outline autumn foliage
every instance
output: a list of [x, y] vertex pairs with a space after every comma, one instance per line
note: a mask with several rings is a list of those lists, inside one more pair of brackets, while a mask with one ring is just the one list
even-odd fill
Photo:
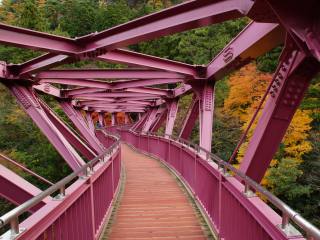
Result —
[[[229, 81], [230, 92], [224, 103], [224, 112], [239, 119], [243, 131], [246, 129], [268, 86], [272, 78], [271, 74], [258, 71], [255, 64], [252, 63], [245, 66], [230, 76]], [[302, 156], [312, 150], [312, 145], [307, 139], [309, 135], [308, 131], [311, 129], [310, 123], [312, 122], [312, 118], [309, 115], [311, 111], [298, 109], [285, 135], [278, 153], [272, 161], [270, 167], [273, 168], [277, 168], [283, 159], [290, 159], [290, 163], [286, 163], [292, 168], [297, 168], [303, 161]], [[248, 134], [247, 139], [240, 148], [237, 158], [238, 165], [241, 162], [249, 142], [259, 118], [259, 114], [258, 117], [251, 128]], [[269, 181], [270, 171], [267, 171], [266, 176], [263, 180], [262, 183], [271, 189], [275, 187], [273, 181]]]

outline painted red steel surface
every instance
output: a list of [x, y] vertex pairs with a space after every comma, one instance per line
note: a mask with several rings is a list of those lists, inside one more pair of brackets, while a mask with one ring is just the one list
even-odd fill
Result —
[[112, 203], [119, 186], [121, 167], [121, 152], [120, 147], [115, 151], [107, 162], [102, 164], [98, 163], [94, 168], [94, 173], [85, 179], [79, 179], [66, 189], [66, 197], [62, 200], [51, 200], [43, 207], [21, 223], [21, 227], [27, 229], [20, 235], [18, 239], [33, 240], [31, 239], [61, 240], [67, 239], [82, 240], [99, 239], [106, 219], [111, 212]]
[[[138, 134], [127, 131], [120, 131], [123, 140], [144, 152], [152, 155], [158, 158], [173, 168], [193, 192], [195, 197], [205, 210], [213, 227], [218, 233], [221, 239], [230, 240], [250, 240], [289, 239], [282, 233], [278, 227], [281, 222], [281, 217], [275, 212], [264, 202], [259, 197], [247, 197], [243, 194], [244, 186], [234, 177], [224, 177], [214, 163], [206, 160], [200, 155], [192, 149], [181, 144], [165, 138]], [[300, 236], [289, 238], [292, 239], [305, 239]]]

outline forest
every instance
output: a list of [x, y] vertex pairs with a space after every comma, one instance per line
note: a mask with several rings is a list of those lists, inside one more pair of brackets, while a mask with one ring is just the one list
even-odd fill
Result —
[[[316, 225], [320, 227], [320, 115], [320, 76], [317, 76], [312, 82], [299, 109], [296, 113], [292, 122], [263, 180], [262, 184], [290, 206]], [[3, 0], [0, 4], [0, 21], [3, 23], [69, 37], [77, 37], [105, 29], [182, 2], [178, 0]], [[242, 133], [246, 128], [268, 85], [276, 68], [282, 47], [279, 46], [216, 83], [212, 152], [228, 161]], [[56, 182], [71, 171], [52, 146], [10, 95], [3, 85], [0, 85], [0, 152], [16, 160], [35, 172], [51, 181]], [[217, 53], [251, 21], [247, 17], [185, 32], [130, 46], [130, 50], [197, 65], [208, 64]], [[21, 63], [44, 53], [0, 45], [0, 60], [9, 63]], [[179, 110], [175, 125], [174, 134], [178, 133], [192, 97], [191, 93], [181, 98], [179, 102]], [[40, 188], [45, 189], [47, 186], [0, 159], [0, 163], [12, 169]], [[76, 68], [82, 66], [95, 67], [107, 67], [112, 65], [99, 62], [82, 61], [71, 65]], [[46, 102], [66, 120], [54, 98], [45, 97]], [[236, 166], [240, 163], [248, 142], [245, 141], [233, 162]], [[13, 207], [1, 198], [0, 203], [0, 211], [1, 215]], [[198, 142], [198, 127], [193, 128], [192, 141]], [[252, 135], [253, 130], [249, 131], [248, 138]]]

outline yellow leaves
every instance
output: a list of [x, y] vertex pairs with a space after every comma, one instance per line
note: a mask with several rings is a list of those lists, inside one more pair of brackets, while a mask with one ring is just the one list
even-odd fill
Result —
[[[229, 81], [230, 90], [228, 98], [225, 100], [223, 110], [225, 112], [232, 116], [237, 117], [242, 124], [242, 130], [246, 129], [264, 94], [272, 78], [271, 74], [262, 73], [257, 70], [255, 64], [252, 63], [245, 66], [230, 76]], [[302, 110], [298, 109], [294, 116], [283, 140], [283, 152], [281, 152], [280, 160], [284, 158], [289, 158], [293, 160], [286, 162], [286, 167], [297, 167], [303, 161], [302, 156], [312, 150], [312, 145], [307, 139], [309, 135], [310, 125], [312, 121], [310, 110]], [[237, 157], [238, 164], [240, 164], [248, 146], [251, 137], [257, 124], [262, 111], [261, 110], [256, 120], [253, 124], [248, 134], [247, 139], [240, 148]], [[274, 168], [278, 166], [279, 162], [275, 159], [273, 159], [270, 164], [270, 168]], [[268, 182], [266, 176], [262, 181], [262, 185], [272, 187]], [[265, 174], [269, 176], [269, 169]]]
[[233, 116], [238, 117], [241, 122], [246, 122], [248, 117], [248, 113], [251, 112], [251, 109], [256, 108], [268, 84], [272, 79], [271, 75], [259, 72], [256, 68], [255, 64], [252, 63], [245, 66], [231, 76], [229, 79], [230, 90], [228, 98], [224, 101], [224, 111], [232, 115]]
[[12, 123], [15, 122], [22, 121], [20, 120], [26, 117], [26, 116], [24, 112], [21, 108], [16, 108], [14, 109], [13, 109], [11, 113], [6, 116], [7, 121]]

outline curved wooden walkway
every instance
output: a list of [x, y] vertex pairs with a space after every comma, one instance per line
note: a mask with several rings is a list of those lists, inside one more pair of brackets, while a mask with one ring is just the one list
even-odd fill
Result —
[[207, 239], [205, 232], [206, 228], [202, 226], [201, 222], [185, 191], [177, 182], [173, 175], [158, 161], [142, 154], [136, 152], [123, 143], [122, 148], [122, 158], [125, 169], [126, 181], [119, 205], [108, 229], [104, 235], [103, 239], [167, 239], [190, 239], [194, 240], [203, 239]]

